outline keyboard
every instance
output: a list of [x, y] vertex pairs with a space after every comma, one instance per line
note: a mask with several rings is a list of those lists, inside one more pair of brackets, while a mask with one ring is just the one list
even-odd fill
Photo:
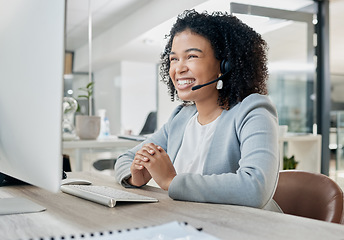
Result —
[[133, 193], [104, 186], [86, 185], [61, 185], [61, 191], [68, 194], [91, 201], [110, 207], [115, 207], [117, 202], [157, 202], [158, 200], [154, 198], [141, 195]]

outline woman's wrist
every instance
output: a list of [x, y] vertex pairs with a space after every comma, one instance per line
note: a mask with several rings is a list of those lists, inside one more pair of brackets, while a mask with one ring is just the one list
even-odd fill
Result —
[[131, 175], [127, 180], [128, 184], [129, 184], [133, 186], [138, 187], [138, 185], [134, 183], [133, 178]]

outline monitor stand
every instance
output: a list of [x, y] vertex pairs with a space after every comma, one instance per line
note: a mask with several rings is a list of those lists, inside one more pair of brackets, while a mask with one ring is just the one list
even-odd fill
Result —
[[0, 199], [0, 215], [18, 214], [40, 212], [46, 210], [46, 208], [27, 199], [18, 197], [16, 198], [4, 198]]
[[[18, 197], [12, 198], [0, 198], [0, 215], [17, 214], [27, 213], [40, 212], [46, 210], [46, 208], [42, 206], [27, 199]], [[4, 186], [23, 185], [27, 185], [27, 183], [11, 177], [5, 174], [1, 173], [0, 174], [0, 187]]]
[[3, 186], [21, 185], [27, 185], [29, 184], [18, 179], [12, 177], [1, 172], [0, 173], [0, 187]]

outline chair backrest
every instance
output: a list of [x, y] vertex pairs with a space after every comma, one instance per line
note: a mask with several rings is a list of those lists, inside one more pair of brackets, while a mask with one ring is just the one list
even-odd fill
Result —
[[149, 134], [154, 133], [157, 127], [157, 112], [150, 112], [147, 117], [146, 121], [139, 135]]
[[343, 192], [339, 186], [331, 179], [325, 175], [296, 170], [280, 171], [277, 188], [273, 198], [284, 212], [284, 213], [299, 216], [337, 223], [342, 223], [343, 213]]

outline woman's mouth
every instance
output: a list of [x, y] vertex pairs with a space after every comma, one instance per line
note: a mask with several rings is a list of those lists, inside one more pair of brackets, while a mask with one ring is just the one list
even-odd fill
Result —
[[178, 86], [184, 86], [189, 85], [194, 83], [196, 81], [193, 79], [179, 79], [181, 80], [177, 80]]

